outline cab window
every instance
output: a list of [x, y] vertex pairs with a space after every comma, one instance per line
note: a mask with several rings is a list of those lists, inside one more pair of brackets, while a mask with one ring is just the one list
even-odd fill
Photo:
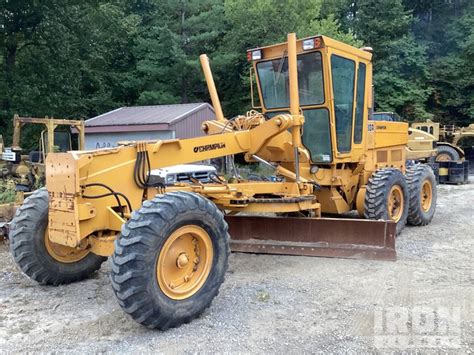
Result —
[[339, 152], [350, 152], [351, 148], [352, 132], [353, 103], [354, 97], [355, 61], [335, 55], [331, 55], [331, 69], [333, 85], [334, 105], [335, 114], [336, 132], [337, 148]]
[[357, 78], [356, 106], [355, 120], [354, 137], [354, 143], [358, 144], [362, 142], [363, 128], [363, 118], [365, 95], [366, 66], [364, 63], [359, 63], [358, 73]]
[[[288, 57], [283, 57], [277, 59], [259, 62], [256, 66], [261, 89], [264, 106], [268, 109], [283, 108], [289, 107], [289, 84], [288, 61]], [[300, 104], [301, 106], [322, 104], [324, 100], [322, 62], [321, 52], [310, 52], [312, 53], [301, 54], [297, 56], [298, 81]]]
[[331, 140], [328, 109], [319, 108], [321, 109], [305, 109], [303, 112], [305, 119], [305, 123], [303, 129], [303, 135], [302, 139], [305, 146], [310, 152], [312, 161], [318, 163], [328, 163], [332, 161]]

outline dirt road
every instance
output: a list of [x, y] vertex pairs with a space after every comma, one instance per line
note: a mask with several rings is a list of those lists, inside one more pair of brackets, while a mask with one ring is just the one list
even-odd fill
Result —
[[114, 297], [108, 278], [108, 263], [91, 280], [60, 287], [42, 287], [23, 276], [13, 263], [6, 244], [0, 245], [0, 352], [50, 351], [71, 352], [141, 352], [145, 351], [176, 352], [288, 352], [299, 351], [333, 353], [401, 350], [429, 352], [433, 349], [455, 353], [474, 353], [474, 184], [462, 186], [439, 186], [438, 210], [431, 225], [421, 228], [407, 227], [397, 241], [398, 262], [348, 260], [302, 257], [235, 254], [231, 256], [229, 272], [218, 296], [201, 318], [181, 327], [162, 332], [147, 329], [137, 324], [122, 312]]

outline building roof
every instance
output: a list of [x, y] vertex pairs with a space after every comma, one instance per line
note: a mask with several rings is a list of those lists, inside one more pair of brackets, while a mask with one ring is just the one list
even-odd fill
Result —
[[168, 125], [176, 123], [188, 117], [197, 111], [207, 108], [214, 109], [207, 103], [190, 103], [188, 104], [161, 105], [122, 107], [87, 120], [85, 122], [86, 127], [120, 126], [153, 125], [161, 124]]

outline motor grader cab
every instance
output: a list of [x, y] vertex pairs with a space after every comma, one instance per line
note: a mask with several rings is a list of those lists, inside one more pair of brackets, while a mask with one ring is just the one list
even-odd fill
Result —
[[[394, 168], [399, 171], [392, 174], [405, 173], [405, 149], [408, 139], [408, 124], [401, 122], [368, 122], [368, 116], [372, 109], [372, 73], [371, 52], [354, 48], [323, 36], [319, 36], [298, 41], [298, 92], [293, 93], [299, 97], [299, 106], [292, 110], [290, 106], [288, 61], [286, 44], [255, 49], [248, 52], [248, 57], [252, 62], [257, 84], [259, 99], [263, 113], [270, 117], [287, 112], [295, 114], [301, 110], [305, 120], [302, 129], [302, 145], [306, 148], [300, 158], [307, 164], [301, 174], [308, 179], [315, 179], [320, 187], [315, 191], [323, 213], [341, 214], [356, 208], [360, 214], [369, 216], [370, 212], [364, 209], [368, 179], [376, 170], [383, 168]], [[258, 155], [263, 158], [271, 160], [275, 158], [275, 151], [282, 146], [282, 142], [270, 141], [266, 150]], [[281, 162], [283, 166], [290, 168], [291, 163]]]
[[[400, 122], [368, 123], [368, 113], [372, 106], [370, 91], [372, 80], [371, 54], [323, 36], [317, 36], [297, 41], [295, 34], [288, 34], [288, 42], [251, 50], [248, 55], [257, 79], [261, 110], [228, 119], [223, 114], [207, 58], [204, 54], [200, 58], [217, 118], [201, 125], [207, 136], [188, 139], [125, 142], [117, 147], [99, 150], [49, 154], [46, 160], [47, 186], [28, 198], [15, 218], [10, 236], [13, 256], [20, 268], [30, 277], [43, 284], [62, 284], [84, 279], [97, 270], [106, 257], [112, 258], [111, 281], [120, 305], [136, 321], [149, 327], [164, 329], [185, 323], [200, 315], [210, 304], [224, 279], [230, 250], [277, 254], [327, 256], [395, 260], [394, 237], [407, 222], [413, 225], [427, 225], [433, 216], [436, 202], [435, 180], [432, 171], [422, 164], [408, 170], [405, 166], [405, 148], [408, 138], [408, 125]], [[236, 176], [229, 180], [215, 179], [208, 183], [194, 181], [167, 186], [150, 182], [150, 170], [226, 156], [244, 154], [246, 161], [264, 164], [275, 171], [279, 181], [248, 181]], [[325, 218], [322, 214], [340, 215], [356, 208], [365, 219]]]

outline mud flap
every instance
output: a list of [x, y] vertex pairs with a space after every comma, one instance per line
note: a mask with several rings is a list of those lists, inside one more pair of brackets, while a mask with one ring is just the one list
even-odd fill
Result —
[[226, 216], [225, 218], [229, 225], [229, 233], [231, 237], [231, 251], [237, 252], [313, 256], [378, 260], [396, 260], [395, 239], [396, 224], [394, 222], [357, 219], [327, 218], [272, 217], [237, 216]]

